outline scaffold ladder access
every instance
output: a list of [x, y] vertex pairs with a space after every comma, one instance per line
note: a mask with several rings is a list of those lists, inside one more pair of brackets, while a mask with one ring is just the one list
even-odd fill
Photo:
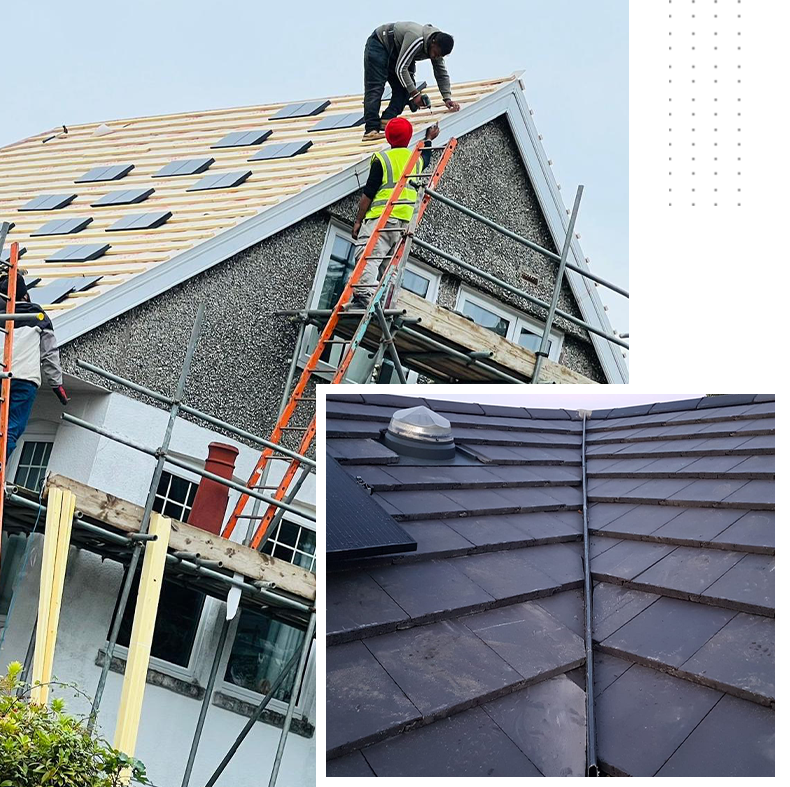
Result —
[[[317, 372], [321, 358], [327, 347], [336, 344], [344, 345], [344, 354], [331, 379], [332, 384], [342, 383], [374, 317], [379, 323], [385, 348], [402, 383], [407, 380], [397, 355], [384, 308], [400, 277], [403, 262], [407, 259], [414, 235], [431, 199], [428, 191], [436, 188], [458, 142], [453, 138], [442, 148], [433, 149], [443, 153], [432, 170], [421, 175], [414, 174], [424, 147], [424, 142], [418, 143], [373, 230], [358, 261], [319, 336], [315, 347], [305, 365], [269, 438], [271, 443], [279, 444], [290, 431], [303, 431], [298, 453], [304, 455], [309, 449], [315, 437], [316, 425], [314, 398], [304, 396], [309, 384]], [[361, 311], [358, 324], [351, 339], [336, 339], [334, 335], [341, 316], [351, 302], [368, 261], [384, 262], [374, 255], [375, 246], [396, 205], [401, 204], [401, 194], [410, 181], [420, 178], [415, 209], [399, 240], [385, 259], [386, 263], [378, 285], [365, 309]], [[256, 549], [264, 542], [276, 521], [278, 506], [269, 504], [249, 544]], [[269, 461], [276, 452], [273, 448], [265, 448], [247, 482], [248, 489], [253, 490], [259, 486]], [[278, 501], [284, 500], [299, 468], [299, 462], [292, 459], [273, 496]], [[242, 493], [222, 533], [223, 537], [230, 538], [250, 498]], [[308, 426], [293, 425], [301, 404], [308, 402], [311, 409]]]

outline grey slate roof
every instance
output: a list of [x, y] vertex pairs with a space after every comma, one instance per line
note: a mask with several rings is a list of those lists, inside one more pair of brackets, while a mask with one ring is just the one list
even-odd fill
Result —
[[[417, 542], [417, 551], [351, 561], [327, 576], [327, 776], [555, 776], [584, 774], [586, 725], [584, 683], [581, 458], [581, 422], [576, 413], [431, 400], [387, 395], [330, 393], [327, 398], [327, 453], [372, 490], [372, 496]], [[598, 758], [603, 771], [612, 775], [773, 775], [774, 625], [774, 397], [738, 395], [593, 412], [587, 427], [589, 525], [591, 532]], [[429, 463], [398, 456], [377, 440], [395, 410], [423, 403], [450, 419], [459, 453], [455, 460]]]

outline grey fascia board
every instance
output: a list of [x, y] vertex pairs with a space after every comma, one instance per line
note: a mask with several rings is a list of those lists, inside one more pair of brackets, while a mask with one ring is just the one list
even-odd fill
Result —
[[[523, 93], [520, 89], [513, 89], [511, 93], [513, 105], [508, 112], [512, 131], [519, 147], [556, 247], [562, 249], [567, 229], [568, 215], [550, 165]], [[569, 269], [566, 275], [584, 319], [611, 334], [612, 329], [594, 282]], [[596, 335], [589, 334], [609, 383], [628, 383], [628, 369], [619, 347]], [[586, 270], [590, 270], [578, 241], [574, 237], [570, 250], [574, 264]]]

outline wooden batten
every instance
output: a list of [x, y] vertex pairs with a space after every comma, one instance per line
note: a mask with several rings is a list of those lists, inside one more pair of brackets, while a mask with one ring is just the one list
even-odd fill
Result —
[[[170, 540], [170, 546], [172, 550], [199, 554], [204, 560], [221, 561], [224, 569], [241, 575], [253, 581], [272, 582], [276, 588], [311, 603], [315, 600], [316, 587], [314, 575], [305, 569], [220, 537], [183, 522], [171, 520], [172, 530]], [[61, 475], [53, 474], [48, 477], [45, 488], [45, 496], [52, 489], [70, 490], [76, 497], [76, 507], [86, 518], [96, 520], [125, 532], [138, 532], [144, 511], [143, 507]]]

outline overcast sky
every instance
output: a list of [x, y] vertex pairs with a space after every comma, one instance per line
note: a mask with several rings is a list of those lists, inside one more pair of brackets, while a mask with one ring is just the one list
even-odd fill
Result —
[[[403, 6], [368, 2], [331, 3], [311, 1], [275, 3], [241, 0], [226, 4], [212, 0], [140, 0], [122, 3], [105, 0], [16, 0], [3, 4], [3, 73], [0, 146], [57, 126], [145, 115], [266, 103], [362, 91], [362, 52], [366, 38], [376, 25], [403, 17], [438, 26], [456, 36], [456, 48], [446, 62], [453, 82], [503, 76], [523, 69], [526, 95], [568, 207], [579, 183], [586, 187], [579, 220], [582, 246], [595, 272], [627, 286], [628, 248], [628, 0], [505, 0], [436, 2]], [[627, 330], [627, 300], [601, 291], [615, 329]], [[418, 75], [432, 82], [429, 64], [418, 66]]]

